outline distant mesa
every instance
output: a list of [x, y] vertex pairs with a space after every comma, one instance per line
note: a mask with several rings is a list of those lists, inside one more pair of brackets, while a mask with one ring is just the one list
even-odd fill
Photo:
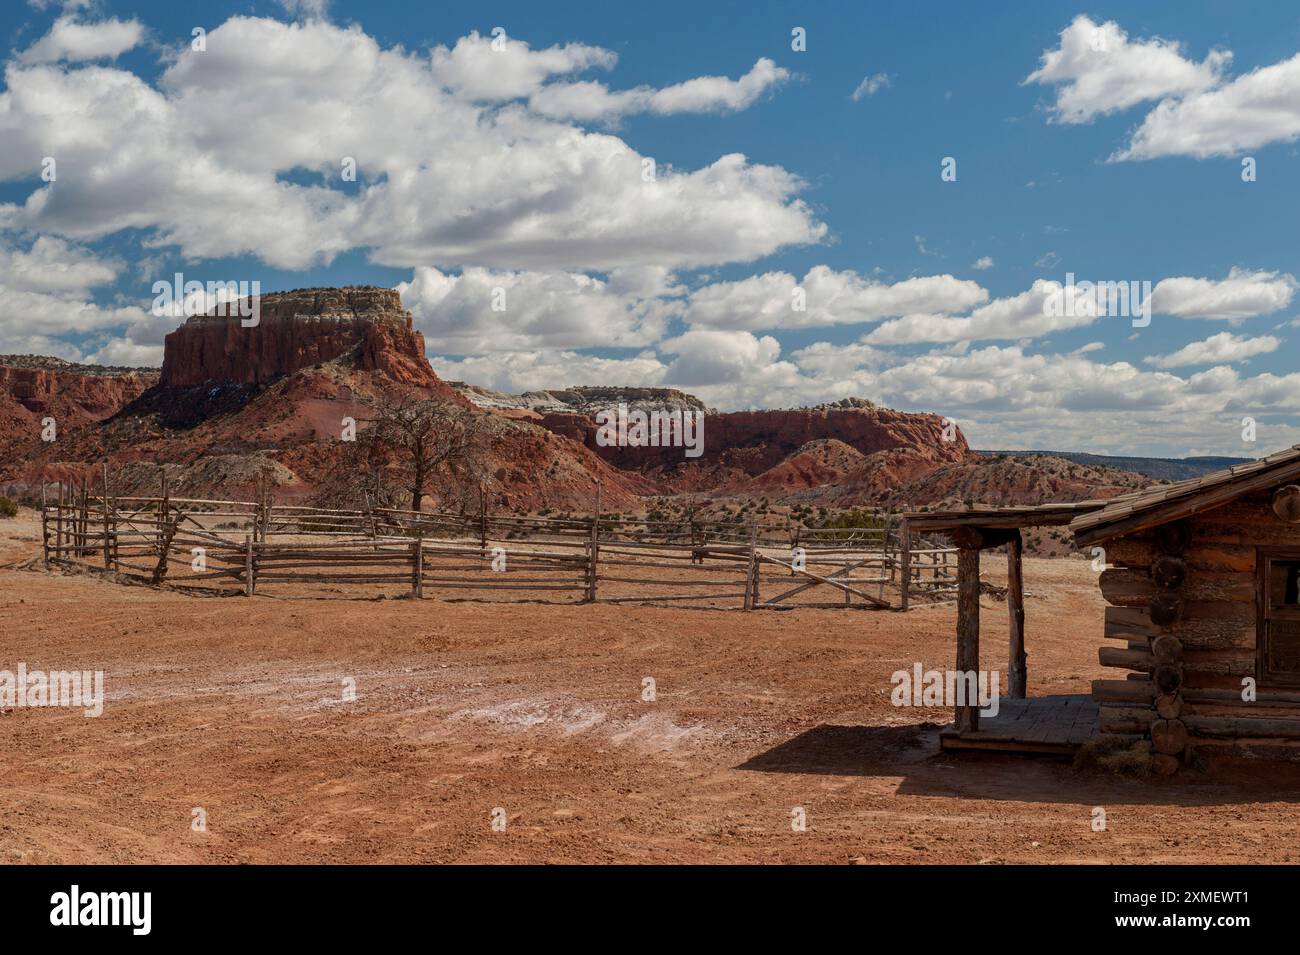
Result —
[[402, 385], [433, 386], [441, 383], [426, 360], [423, 335], [414, 329], [411, 313], [404, 309], [396, 289], [361, 287], [303, 289], [262, 295], [257, 326], [245, 327], [237, 314], [193, 316], [165, 338], [161, 385], [165, 388], [184, 388], [215, 381], [247, 385], [264, 385], [281, 376], [354, 353], [356, 371], [380, 371]]

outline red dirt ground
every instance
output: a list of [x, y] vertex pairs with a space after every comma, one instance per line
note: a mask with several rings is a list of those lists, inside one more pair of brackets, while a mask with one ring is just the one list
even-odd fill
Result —
[[[110, 583], [91, 576], [14, 568], [39, 551], [36, 523], [28, 512], [0, 525], [0, 669], [103, 669], [108, 700], [98, 720], [67, 709], [18, 709], [0, 713], [0, 863], [161, 862], [1283, 862], [1300, 860], [1296, 774], [1273, 767], [1216, 769], [1142, 781], [1074, 769], [1066, 759], [938, 753], [937, 728], [947, 711], [900, 710], [889, 705], [889, 674], [919, 661], [932, 668], [953, 665], [953, 606], [941, 603], [904, 614], [858, 610], [730, 611], [402, 600], [199, 597]], [[1029, 560], [1027, 566], [1030, 693], [1085, 692], [1099, 668], [1100, 602], [1087, 561]], [[1005, 605], [985, 597], [984, 667], [1005, 668]], [[189, 828], [195, 806], [207, 812], [207, 833]], [[639, 699], [646, 676], [657, 680], [657, 702]], [[807, 831], [791, 830], [792, 808], [806, 810]], [[1096, 806], [1107, 810], [1107, 831], [1091, 831]], [[504, 833], [489, 826], [496, 806], [509, 818]], [[344, 678], [355, 680], [358, 699], [341, 702]], [[991, 581], [1003, 574], [1002, 559], [986, 559]]]

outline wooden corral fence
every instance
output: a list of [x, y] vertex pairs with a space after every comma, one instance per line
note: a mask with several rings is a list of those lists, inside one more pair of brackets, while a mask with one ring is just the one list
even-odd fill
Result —
[[56, 493], [42, 492], [43, 551], [46, 563], [97, 566], [150, 581], [240, 590], [249, 596], [285, 584], [328, 590], [345, 585], [376, 586], [423, 597], [426, 591], [470, 591], [529, 597], [569, 595], [578, 602], [669, 602], [749, 610], [817, 606], [905, 609], [916, 593], [946, 594], [954, 589], [955, 551], [914, 537], [904, 522], [885, 515], [877, 528], [829, 528], [696, 521], [656, 521], [609, 517], [544, 517], [490, 514], [482, 505], [475, 514], [365, 507], [346, 509], [274, 504], [266, 493], [246, 502], [173, 497], [164, 489], [159, 497], [114, 496], [59, 484]]

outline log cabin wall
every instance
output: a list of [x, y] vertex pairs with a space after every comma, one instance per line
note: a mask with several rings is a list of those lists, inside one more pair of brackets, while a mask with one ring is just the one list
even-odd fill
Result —
[[[1109, 568], [1100, 575], [1100, 589], [1109, 606], [1105, 609], [1105, 644], [1098, 653], [1101, 664], [1128, 671], [1127, 678], [1094, 682], [1094, 697], [1101, 705], [1102, 732], [1143, 735], [1151, 738], [1159, 772], [1172, 772], [1192, 747], [1253, 749], [1266, 740], [1268, 749], [1285, 748], [1300, 758], [1300, 671], [1292, 682], [1266, 675], [1259, 665], [1261, 578], [1257, 565], [1260, 549], [1300, 548], [1300, 526], [1280, 519], [1273, 510], [1273, 490], [1242, 498], [1191, 518], [1103, 542]], [[1258, 680], [1253, 702], [1242, 696], [1247, 676]]]

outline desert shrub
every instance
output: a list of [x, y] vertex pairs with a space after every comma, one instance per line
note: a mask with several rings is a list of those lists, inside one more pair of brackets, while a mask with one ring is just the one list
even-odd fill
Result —
[[883, 516], [862, 508], [853, 508], [831, 516], [823, 517], [817, 526], [824, 528], [841, 528], [845, 529], [868, 528], [879, 528], [884, 526], [885, 520]]
[[18, 506], [16, 502], [10, 498], [5, 496], [0, 496], [0, 518], [12, 518], [17, 516], [18, 510]]
[[1145, 739], [1133, 740], [1124, 736], [1102, 735], [1089, 740], [1081, 746], [1075, 756], [1074, 768], [1098, 770], [1118, 775], [1144, 777], [1152, 773], [1153, 763], [1150, 741]]

